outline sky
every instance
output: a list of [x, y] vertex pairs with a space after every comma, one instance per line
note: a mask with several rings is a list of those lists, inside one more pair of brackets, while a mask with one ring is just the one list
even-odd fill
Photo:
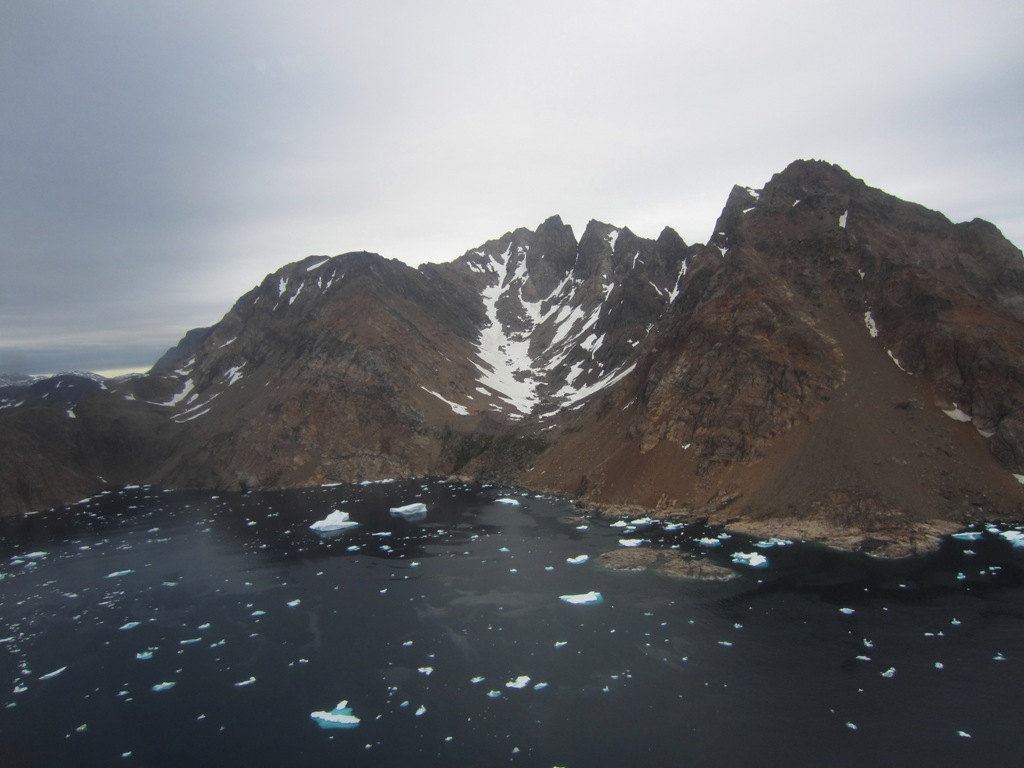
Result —
[[37, 0], [0, 3], [0, 372], [146, 370], [190, 328], [212, 325], [268, 273], [303, 257], [367, 250], [415, 264], [450, 260], [488, 240], [559, 213], [579, 236], [591, 218], [653, 237], [670, 225], [688, 242], [706, 242], [733, 184], [759, 187], [796, 158], [818, 158], [839, 164], [868, 184], [942, 212], [955, 221], [987, 218], [1018, 246], [1024, 244], [1024, 3], [896, 0], [755, 2], [667, 0], [562, 2], [555, 0], [308, 2], [162, 0]]

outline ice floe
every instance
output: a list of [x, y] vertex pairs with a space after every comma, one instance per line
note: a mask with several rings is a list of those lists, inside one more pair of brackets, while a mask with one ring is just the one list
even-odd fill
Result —
[[39, 676], [39, 680], [49, 680], [54, 678], [58, 676], [64, 672], [68, 668], [65, 666], [48, 673]]
[[152, 686], [151, 690], [155, 692], [161, 692], [169, 690], [176, 686], [176, 682], [164, 682], [158, 683]]
[[983, 533], [979, 531], [968, 531], [952, 534], [953, 539], [968, 541], [978, 540], [982, 538]]
[[340, 510], [333, 510], [327, 517], [322, 520], [318, 520], [310, 525], [309, 528], [319, 533], [331, 532], [343, 530], [357, 526], [357, 522], [351, 520], [347, 512]]
[[505, 497], [506, 498], [500, 498], [495, 500], [495, 503], [507, 505], [518, 506], [521, 504], [517, 499]]
[[584, 563], [588, 561], [589, 555], [581, 555], [567, 558], [566, 562], [573, 565], [579, 565]]
[[531, 678], [525, 675], [522, 675], [505, 683], [505, 688], [520, 689], [524, 688], [531, 682]]
[[314, 711], [309, 715], [317, 724], [321, 729], [351, 729], [356, 727], [360, 724], [360, 719], [352, 713], [352, 709], [348, 705], [348, 700], [343, 700], [332, 711]]
[[619, 539], [620, 546], [625, 547], [639, 547], [644, 543], [644, 539]]
[[567, 603], [575, 605], [590, 604], [595, 604], [603, 602], [603, 597], [600, 592], [591, 591], [586, 593], [561, 595], [559, 599]]

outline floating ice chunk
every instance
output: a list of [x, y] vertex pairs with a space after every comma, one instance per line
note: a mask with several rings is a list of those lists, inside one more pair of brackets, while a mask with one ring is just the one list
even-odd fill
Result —
[[256, 677], [252, 676], [246, 680], [234, 683], [234, 687], [245, 687], [254, 684], [256, 681]]
[[788, 546], [793, 544], [793, 541], [786, 539], [773, 537], [756, 543], [755, 542], [755, 547], [763, 549], [767, 548]]
[[972, 738], [971, 734], [967, 732], [962, 730], [957, 730], [957, 734], [959, 737], [968, 739]]
[[160, 692], [169, 690], [173, 688], [176, 684], [176, 682], [163, 682], [156, 684], [152, 686], [151, 690], [155, 692]]
[[44, 674], [39, 677], [39, 680], [48, 680], [56, 677], [63, 673], [67, 669], [67, 665], [51, 672]]
[[351, 729], [357, 727], [361, 720], [356, 716], [352, 714], [352, 709], [348, 707], [348, 702], [346, 700], [340, 702], [332, 711], [318, 711], [312, 712], [310, 716], [314, 719], [319, 727], [325, 729]]
[[416, 711], [414, 712], [415, 716], [421, 716], [427, 712], [426, 708], [424, 705], [420, 705]]
[[610, 525], [610, 527], [625, 527], [629, 524], [624, 520], [618, 520]]
[[934, 665], [935, 668], [940, 670], [944, 669], [944, 664], [941, 662], [935, 662]]
[[576, 605], [587, 604], [595, 604], [603, 602], [603, 597], [600, 592], [592, 591], [587, 593], [567, 595], [562, 595], [558, 598], [565, 602]]
[[500, 691], [496, 690], [492, 690], [488, 691], [487, 696], [491, 698], [498, 698], [502, 695]]
[[485, 677], [481, 676], [478, 676], [471, 678], [470, 682], [474, 684], [477, 684], [485, 680]]
[[513, 680], [506, 682], [505, 686], [506, 688], [521, 689], [526, 687], [529, 683], [531, 679], [530, 676], [522, 675]]
[[848, 729], [853, 730], [858, 730], [858, 726], [852, 722], [851, 721], [847, 721], [845, 725]]
[[885, 671], [880, 673], [883, 677], [887, 678], [891, 678], [895, 676], [896, 671], [895, 667], [891, 667]]
[[433, 671], [433, 667], [429, 666], [419, 667], [418, 670], [421, 674], [428, 676], [431, 675]]
[[566, 562], [573, 565], [577, 565], [582, 564], [588, 561], [589, 556], [584, 554], [578, 556], [567, 558]]
[[978, 540], [982, 538], [983, 533], [979, 531], [968, 531], [952, 534], [953, 539], [968, 541]]
[[701, 545], [707, 547], [716, 547], [721, 545], [721, 540], [717, 538], [704, 537], [697, 540], [697, 543]]
[[549, 686], [547, 682], [539, 682], [533, 686], [534, 691], [535, 690], [541, 690]]
[[333, 510], [325, 519], [317, 521], [309, 526], [311, 529], [319, 533], [323, 533], [343, 530], [357, 526], [357, 522], [350, 520], [348, 513], [340, 510]]
[[20, 555], [20, 557], [24, 559], [41, 559], [47, 557], [48, 553], [44, 551], [36, 551]]
[[507, 505], [518, 506], [521, 504], [517, 499], [505, 497], [506, 498], [500, 498], [495, 500], [495, 503]]
[[855, 613], [855, 609], [844, 607], [839, 609], [840, 613], [842, 613], [846, 615], [851, 615]]
[[115, 571], [105, 576], [104, 578], [118, 578], [133, 573], [134, 571], [132, 568], [127, 570]]
[[400, 517], [409, 520], [416, 520], [424, 518], [427, 513], [427, 506], [422, 503], [413, 503], [407, 505], [390, 508], [390, 514], [394, 517]]
[[769, 561], [764, 556], [758, 553], [746, 553], [738, 552], [733, 554], [732, 561], [737, 564], [746, 565], [753, 567], [767, 567]]
[[137, 621], [130, 621], [119, 627], [119, 630], [130, 630], [136, 628], [141, 623]]
[[1008, 530], [1006, 531], [1002, 531], [999, 535], [1007, 541], [1011, 543], [1014, 548], [1024, 548], [1024, 533], [1017, 530]]
[[567, 645], [567, 641], [557, 641], [553, 644], [555, 648], [561, 648]]
[[638, 547], [644, 543], [644, 539], [619, 539], [620, 546], [625, 547]]
[[136, 653], [136, 659], [141, 660], [149, 660], [153, 658], [153, 653], [150, 649], [146, 651]]
[[301, 604], [301, 599], [296, 599], [286, 603], [287, 606], [292, 608], [297, 607]]

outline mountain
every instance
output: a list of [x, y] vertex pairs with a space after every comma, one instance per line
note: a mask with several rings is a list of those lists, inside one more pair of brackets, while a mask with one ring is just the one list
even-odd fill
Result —
[[758, 190], [735, 186], [707, 244], [688, 245], [669, 227], [654, 240], [592, 220], [579, 238], [557, 217], [487, 242], [448, 263], [412, 267], [367, 252], [305, 259], [279, 269], [246, 295], [213, 327], [191, 331], [143, 377], [109, 382], [46, 384], [47, 397], [22, 395], [37, 383], [0, 387], [0, 449], [8, 459], [0, 475], [0, 509], [9, 512], [57, 504], [124, 481], [212, 489], [277, 488], [395, 476], [454, 475], [568, 494], [585, 504], [637, 506], [678, 517], [705, 518], [758, 534], [786, 534], [891, 555], [933, 546], [937, 536], [975, 518], [1019, 518], [1024, 512], [1024, 256], [988, 222], [959, 223], [868, 186], [839, 167], [818, 161], [796, 161]]

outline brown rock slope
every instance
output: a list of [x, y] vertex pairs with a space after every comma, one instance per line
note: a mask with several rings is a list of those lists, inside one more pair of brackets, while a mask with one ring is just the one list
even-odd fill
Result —
[[586, 419], [540, 462], [529, 478], [542, 483], [553, 475], [566, 478], [555, 486], [600, 503], [634, 503], [681, 509], [753, 532], [791, 535], [895, 555], [933, 545], [935, 536], [975, 517], [1020, 517], [1023, 493], [1010, 471], [1020, 472], [1018, 436], [1024, 342], [1018, 308], [1024, 265], [1020, 253], [983, 222], [955, 226], [938, 214], [893, 198], [824, 163], [797, 163], [773, 179], [758, 196], [735, 189], [703, 259], [632, 380], [604, 406], [605, 416]]

